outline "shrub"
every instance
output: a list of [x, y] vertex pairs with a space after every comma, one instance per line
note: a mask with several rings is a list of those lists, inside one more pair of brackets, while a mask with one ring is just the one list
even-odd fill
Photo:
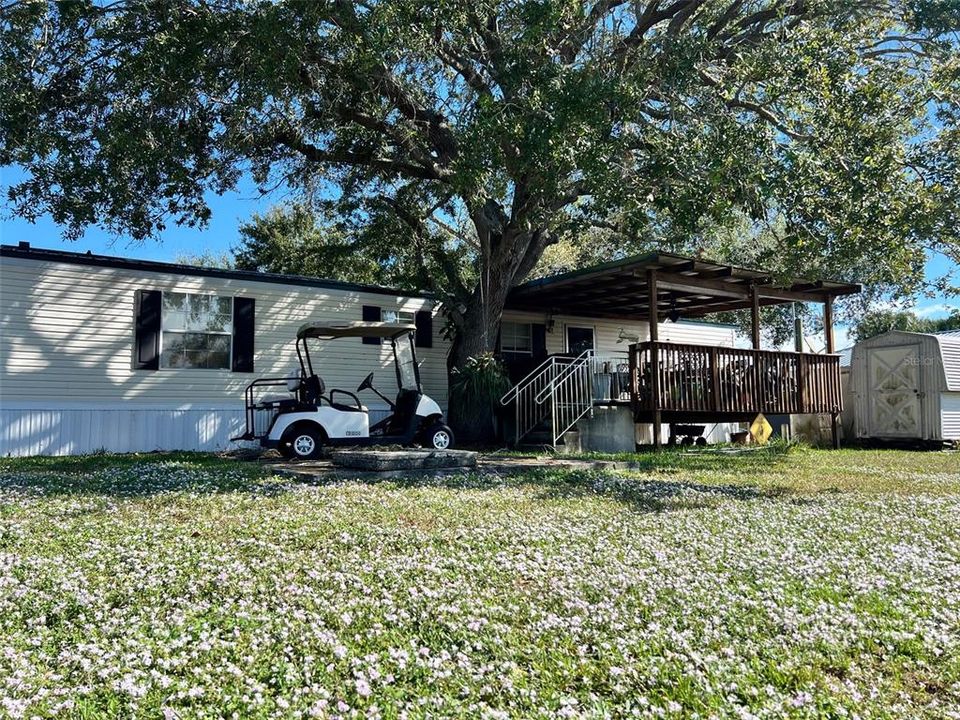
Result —
[[457, 430], [462, 439], [471, 442], [488, 442], [499, 436], [498, 411], [500, 397], [512, 386], [504, 366], [494, 354], [488, 352], [469, 358], [463, 367], [454, 369], [451, 374], [450, 401], [459, 408], [455, 416], [460, 420]]

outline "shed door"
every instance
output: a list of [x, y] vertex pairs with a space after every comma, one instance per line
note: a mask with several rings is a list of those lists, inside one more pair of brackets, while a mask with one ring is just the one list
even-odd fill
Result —
[[870, 348], [868, 358], [868, 367], [870, 382], [870, 435], [874, 437], [922, 438], [920, 394], [920, 364], [919, 345]]

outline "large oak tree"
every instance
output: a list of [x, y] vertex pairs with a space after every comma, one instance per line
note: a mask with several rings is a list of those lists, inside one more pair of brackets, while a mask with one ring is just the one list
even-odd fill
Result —
[[210, 215], [203, 194], [229, 190], [249, 171], [263, 187], [324, 189], [343, 222], [380, 243], [381, 255], [403, 263], [412, 280], [445, 296], [455, 334], [451, 365], [493, 347], [507, 291], [531, 272], [548, 246], [564, 237], [599, 237], [627, 248], [654, 239], [697, 251], [705, 228], [721, 226], [731, 217], [746, 218], [764, 243], [744, 249], [731, 244], [714, 250], [796, 271], [852, 278], [885, 290], [916, 291], [927, 250], [960, 257], [959, 8], [955, 0], [610, 0], [456, 0], [278, 1], [214, 0], [42, 1], [4, 4], [0, 45], [0, 162], [25, 167], [28, 179], [8, 190], [11, 209], [29, 219], [48, 212], [74, 235], [93, 223], [136, 238], [149, 238], [170, 222], [203, 224]]

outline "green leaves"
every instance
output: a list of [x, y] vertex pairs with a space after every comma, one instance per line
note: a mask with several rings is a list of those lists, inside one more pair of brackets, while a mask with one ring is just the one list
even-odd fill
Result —
[[273, 208], [264, 215], [254, 215], [251, 220], [240, 227], [241, 243], [234, 251], [236, 268], [276, 273], [304, 275], [359, 282], [385, 282], [381, 266], [345, 235], [342, 229], [318, 216], [315, 209], [303, 204], [294, 203]]
[[[471, 297], [475, 278], [490, 270], [503, 279], [503, 293], [528, 274], [548, 243], [533, 238], [593, 238], [598, 227], [620, 240], [614, 253], [653, 243], [701, 252], [709, 229], [748, 220], [747, 243], [772, 222], [779, 227], [758, 259], [785, 273], [823, 273], [868, 283], [882, 293], [911, 294], [924, 285], [918, 269], [930, 249], [960, 258], [960, 63], [954, 31], [959, 26], [956, 3], [938, 0], [888, 5], [846, 0], [645, 3], [493, 2], [386, 0], [366, 4], [283, 2], [158, 3], [128, 0], [110, 4], [30, 2], [4, 8], [0, 22], [0, 161], [25, 167], [29, 179], [8, 190], [9, 209], [29, 218], [49, 213], [74, 236], [91, 223], [140, 239], [155, 236], [167, 222], [203, 225], [209, 216], [203, 193], [226, 191], [247, 171], [266, 189], [279, 186], [334, 198], [351, 238], [375, 238], [374, 264], [358, 270], [364, 277], [395, 272], [458, 297]], [[497, 238], [476, 221], [492, 203], [509, 222]]]
[[854, 328], [853, 337], [857, 341], [866, 339], [893, 330], [922, 333], [960, 329], [960, 310], [956, 310], [948, 317], [940, 319], [921, 318], [912, 312], [903, 310], [881, 309], [863, 315]]

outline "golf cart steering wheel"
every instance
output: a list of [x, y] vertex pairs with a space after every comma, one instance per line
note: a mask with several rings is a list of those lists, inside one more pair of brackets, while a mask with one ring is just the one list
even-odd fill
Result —
[[366, 377], [359, 385], [356, 392], [360, 392], [368, 388], [372, 388], [372, 384], [374, 373], [372, 372], [366, 376]]

